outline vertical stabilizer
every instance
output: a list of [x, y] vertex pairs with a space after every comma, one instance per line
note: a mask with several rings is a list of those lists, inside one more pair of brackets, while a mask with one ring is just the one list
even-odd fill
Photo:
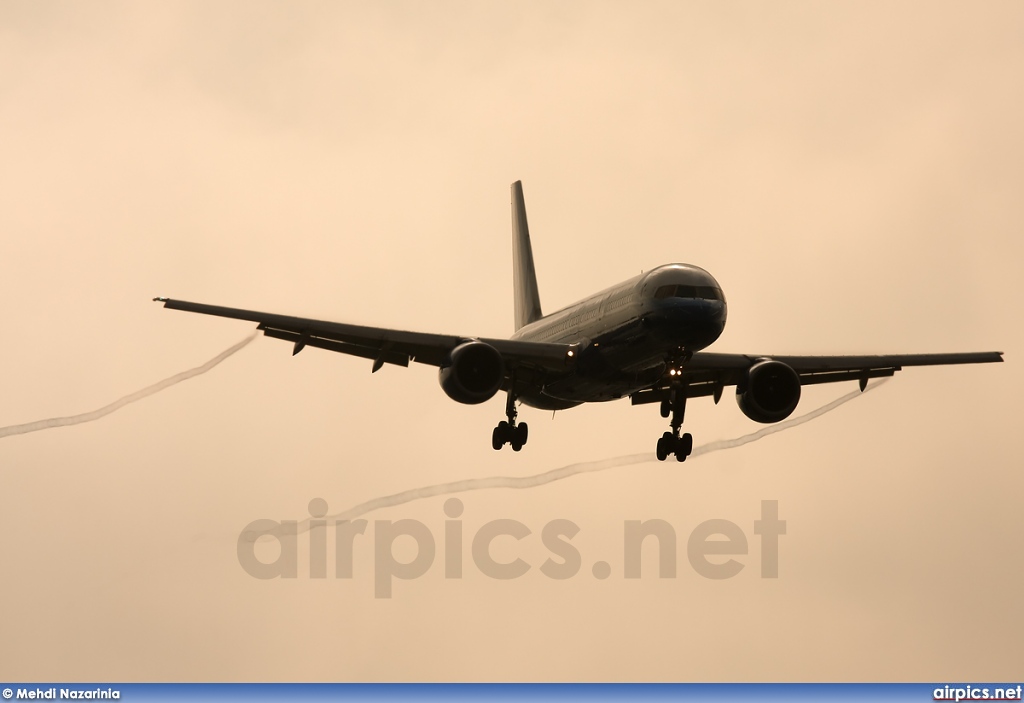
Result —
[[524, 326], [542, 317], [538, 288], [521, 181], [517, 181], [511, 185], [512, 199], [513, 259], [515, 329], [518, 330]]

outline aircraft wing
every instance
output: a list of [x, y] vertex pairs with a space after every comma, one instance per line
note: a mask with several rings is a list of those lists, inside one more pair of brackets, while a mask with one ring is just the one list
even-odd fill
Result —
[[491, 345], [501, 353], [508, 371], [543, 372], [547, 370], [564, 371], [576, 361], [577, 345], [546, 343], [414, 332], [325, 321], [189, 302], [160, 297], [153, 300], [163, 303], [165, 308], [256, 322], [266, 336], [293, 342], [293, 355], [310, 346], [373, 360], [372, 371], [377, 371], [385, 363], [407, 367], [411, 361], [439, 367], [445, 366], [450, 352], [461, 343], [475, 339]]
[[[796, 371], [802, 385], [808, 385], [853, 380], [860, 382], [862, 391], [869, 379], [890, 376], [904, 367], [1002, 362], [1002, 352], [982, 352], [886, 355], [833, 356], [750, 355], [697, 352], [683, 368], [682, 377], [687, 389], [687, 398], [715, 395], [717, 401], [724, 386], [736, 385], [742, 382], [748, 369], [755, 363], [763, 359], [771, 359], [785, 363]], [[632, 404], [657, 402], [668, 397], [669, 382], [665, 379], [652, 387], [632, 394]]]

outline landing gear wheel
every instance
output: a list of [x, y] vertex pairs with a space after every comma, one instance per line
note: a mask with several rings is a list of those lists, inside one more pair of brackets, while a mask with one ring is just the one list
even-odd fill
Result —
[[684, 433], [681, 438], [677, 451], [681, 451], [685, 456], [689, 456], [692, 452], [693, 446], [693, 439], [691, 433]]
[[508, 430], [509, 442], [513, 450], [517, 452], [521, 450], [523, 446], [527, 443], [528, 435], [528, 426], [525, 422], [520, 424], [509, 426]]
[[659, 461], [665, 461], [669, 453], [670, 453], [668, 444], [664, 436], [659, 439], [657, 443], [656, 456]]
[[679, 443], [677, 439], [677, 446], [675, 450], [675, 454], [677, 462], [684, 462], [688, 454], [683, 451], [681, 446], [679, 446], [680, 442]]
[[672, 432], [666, 432], [658, 439], [656, 453], [658, 461], [665, 461], [669, 455], [675, 455], [677, 462], [683, 462], [692, 452], [693, 441], [691, 433], [686, 433], [679, 437], [675, 436]]
[[505, 443], [509, 441], [510, 429], [509, 423], [505, 421], [501, 421], [492, 431], [492, 448], [495, 450], [500, 450]]

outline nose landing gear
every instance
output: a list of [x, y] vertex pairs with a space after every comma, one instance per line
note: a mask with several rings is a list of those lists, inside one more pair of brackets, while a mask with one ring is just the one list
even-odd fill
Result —
[[528, 423], [516, 423], [517, 411], [515, 407], [515, 395], [511, 387], [507, 394], [506, 411], [507, 420], [500, 421], [492, 433], [492, 448], [499, 451], [506, 443], [511, 445], [512, 449], [518, 453], [527, 442], [528, 436]]

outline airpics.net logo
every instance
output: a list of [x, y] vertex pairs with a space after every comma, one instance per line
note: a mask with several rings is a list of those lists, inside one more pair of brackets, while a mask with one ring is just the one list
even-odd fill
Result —
[[998, 700], [1002, 701], [1013, 700], [1021, 701], [1022, 686], [1010, 684], [1003, 686], [980, 686], [976, 685], [956, 686], [945, 685], [934, 689], [933, 694], [933, 701], [977, 701]]
[[[533, 529], [519, 520], [504, 518], [485, 522], [469, 534], [462, 519], [466, 508], [459, 498], [450, 498], [443, 504], [444, 520], [440, 540], [426, 523], [413, 519], [373, 520], [372, 536], [367, 534], [369, 520], [329, 520], [327, 502], [317, 497], [309, 502], [310, 519], [301, 523], [294, 520], [257, 519], [245, 527], [237, 539], [237, 558], [244, 572], [257, 579], [293, 579], [299, 576], [300, 533], [309, 551], [308, 578], [328, 579], [329, 551], [333, 551], [333, 578], [353, 580], [356, 551], [372, 546], [374, 597], [391, 599], [395, 580], [414, 580], [429, 573], [440, 553], [445, 579], [463, 579], [467, 543], [473, 567], [482, 575], [497, 580], [513, 580], [523, 577], [536, 566], [520, 556], [509, 556], [508, 550], [538, 537]], [[711, 519], [698, 523], [685, 537], [686, 557], [692, 571], [703, 578], [720, 580], [733, 578], [745, 568], [750, 549], [747, 533], [738, 523], [724, 519]], [[621, 576], [631, 580], [643, 576], [643, 544], [656, 543], [658, 578], [676, 578], [679, 538], [672, 524], [662, 519], [624, 520], [621, 532]], [[539, 539], [548, 556], [536, 567], [543, 576], [557, 581], [575, 578], [583, 569], [584, 557], [573, 541], [582, 530], [573, 520], [556, 519], [546, 522], [539, 531]], [[779, 577], [779, 537], [786, 534], [786, 521], [779, 518], [778, 500], [762, 500], [760, 516], [752, 521], [752, 533], [759, 542], [761, 579]], [[606, 560], [593, 561], [589, 573], [601, 581], [612, 576], [616, 569]], [[403, 561], [396, 554], [396, 546], [412, 542], [414, 557]], [[333, 534], [334, 550], [329, 549], [328, 536]], [[500, 548], [503, 558], [494, 556]], [[410, 549], [398, 549], [405, 555]]]

